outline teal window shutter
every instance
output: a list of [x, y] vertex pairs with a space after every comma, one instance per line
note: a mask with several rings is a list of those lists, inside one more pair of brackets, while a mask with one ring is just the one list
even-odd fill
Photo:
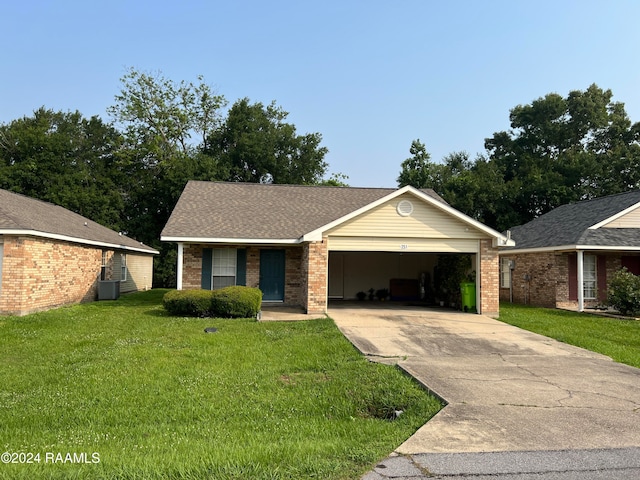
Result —
[[237, 249], [237, 264], [236, 281], [236, 285], [246, 286], [246, 249]]
[[212, 286], [212, 248], [204, 248], [202, 254], [202, 265], [201, 284], [201, 288], [207, 290], [211, 290]]

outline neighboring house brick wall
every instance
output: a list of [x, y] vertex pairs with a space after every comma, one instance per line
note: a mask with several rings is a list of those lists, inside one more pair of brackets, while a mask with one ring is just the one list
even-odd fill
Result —
[[480, 273], [481, 313], [488, 316], [497, 317], [499, 314], [499, 264], [498, 249], [492, 246], [492, 240], [489, 239], [480, 241]]
[[[552, 252], [538, 253], [512, 255], [506, 257], [515, 262], [515, 267], [512, 271], [513, 303], [537, 305], [554, 308], [557, 290], [565, 291], [568, 299], [568, 284], [564, 285], [559, 281], [557, 259], [558, 255]], [[509, 289], [501, 289], [501, 296], [503, 300], [509, 300]]]
[[102, 250], [69, 243], [34, 237], [18, 236], [20, 237], [4, 236], [4, 251], [2, 288], [0, 296], [0, 312], [21, 315], [62, 305], [95, 300], [97, 293], [97, 282], [102, 262]]
[[[578, 305], [577, 300], [570, 298], [569, 253], [543, 252], [537, 253], [506, 255], [504, 257], [515, 261], [515, 268], [512, 272], [513, 298], [513, 303], [528, 304], [548, 308], [560, 308], [575, 309]], [[605, 258], [607, 284], [612, 275], [621, 268], [621, 254], [617, 253], [605, 255], [601, 253], [597, 256]], [[509, 289], [501, 288], [501, 301], [509, 301], [510, 295]], [[585, 307], [594, 306], [604, 300], [591, 300], [585, 299]], [[602, 292], [599, 296], [603, 299], [606, 293]], [[570, 255], [576, 255], [573, 251]]]
[[556, 264], [556, 268], [555, 272], [556, 284], [555, 295], [551, 296], [548, 302], [535, 306], [542, 306], [550, 308], [572, 308], [577, 305], [577, 301], [569, 301], [569, 258], [568, 254], [558, 254], [555, 256]]

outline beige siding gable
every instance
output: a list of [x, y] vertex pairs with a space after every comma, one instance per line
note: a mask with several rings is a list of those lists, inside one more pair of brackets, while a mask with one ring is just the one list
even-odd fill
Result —
[[604, 228], [640, 228], [640, 206], [625, 214], [602, 226]]
[[[467, 239], [479, 239], [490, 238], [487, 234], [478, 230], [449, 214], [433, 206], [411, 194], [408, 193], [392, 199], [385, 203], [366, 212], [359, 216], [339, 225], [327, 232], [330, 237], [371, 237], [404, 238], [435, 238], [446, 239], [450, 238]], [[408, 216], [403, 216], [398, 213], [398, 206], [402, 201], [411, 203], [413, 210]]]

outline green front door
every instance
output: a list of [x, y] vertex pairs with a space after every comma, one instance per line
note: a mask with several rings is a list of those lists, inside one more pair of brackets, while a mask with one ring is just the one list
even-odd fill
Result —
[[285, 269], [285, 250], [265, 249], [260, 252], [260, 288], [263, 293], [263, 301], [284, 301]]

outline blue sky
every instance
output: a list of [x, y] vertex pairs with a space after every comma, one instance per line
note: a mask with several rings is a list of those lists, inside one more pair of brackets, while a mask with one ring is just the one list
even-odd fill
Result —
[[393, 187], [413, 139], [420, 138], [435, 162], [452, 152], [465, 150], [473, 156], [484, 151], [484, 139], [509, 127], [509, 109], [553, 92], [566, 96], [571, 90], [583, 90], [593, 83], [613, 91], [614, 100], [624, 102], [632, 122], [640, 121], [640, 2], [634, 0], [476, 1], [471, 0], [267, 1], [152, 1], [120, 0], [64, 1], [4, 0], [0, 16], [0, 42], [3, 46], [0, 81], [0, 124], [29, 115], [41, 105], [56, 110], [78, 110], [88, 117], [96, 114], [109, 121], [106, 111], [121, 88], [120, 79], [129, 66], [148, 73], [160, 72], [168, 79], [194, 81], [199, 74], [231, 103], [243, 96], [266, 104], [273, 100], [290, 113], [288, 120], [296, 125], [299, 133], [321, 132], [331, 172], [343, 172], [352, 186]]

